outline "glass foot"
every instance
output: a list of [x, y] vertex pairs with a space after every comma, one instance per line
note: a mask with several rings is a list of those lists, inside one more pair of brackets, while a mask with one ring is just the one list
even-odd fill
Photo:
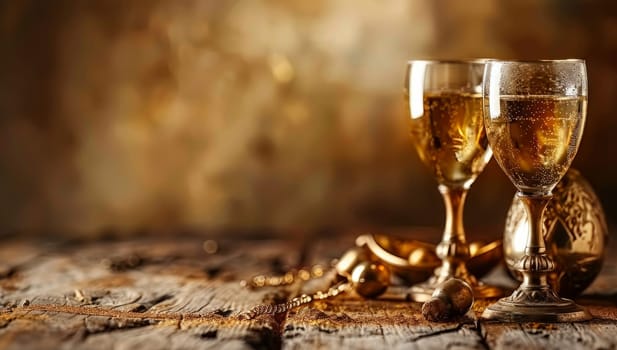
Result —
[[[413, 301], [420, 302], [424, 302], [429, 300], [439, 283], [430, 280], [426, 282], [412, 286], [409, 291], [410, 296]], [[484, 284], [479, 282], [473, 283], [468, 282], [472, 288], [475, 300], [476, 299], [495, 298], [503, 296], [503, 290], [497, 287]]]
[[573, 322], [589, 320], [593, 317], [585, 308], [578, 305], [571, 300], [559, 297], [550, 288], [542, 287], [528, 287], [515, 290], [511, 296], [502, 299], [486, 308], [481, 317], [490, 320], [496, 320], [504, 322]]

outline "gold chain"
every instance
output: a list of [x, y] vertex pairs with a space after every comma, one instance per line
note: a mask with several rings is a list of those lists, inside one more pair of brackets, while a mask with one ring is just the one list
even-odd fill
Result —
[[297, 281], [307, 281], [313, 278], [318, 278], [323, 276], [325, 271], [323, 265], [315, 265], [309, 268], [303, 268], [295, 270], [292, 270], [282, 275], [275, 276], [259, 275], [255, 276], [249, 281], [244, 280], [240, 282], [242, 286], [247, 286], [251, 288], [272, 287], [276, 287], [290, 285]]
[[253, 319], [258, 316], [266, 314], [273, 314], [284, 313], [291, 309], [311, 302], [315, 300], [321, 300], [336, 296], [351, 289], [351, 284], [347, 281], [343, 281], [332, 286], [326, 291], [317, 291], [311, 295], [303, 294], [288, 301], [287, 302], [273, 305], [262, 304], [254, 307], [250, 310], [242, 314], [241, 317], [245, 319]]

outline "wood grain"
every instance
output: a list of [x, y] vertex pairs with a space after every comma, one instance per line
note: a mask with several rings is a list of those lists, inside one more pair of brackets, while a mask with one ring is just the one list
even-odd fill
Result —
[[[480, 321], [478, 316], [490, 301], [477, 301], [472, 311], [460, 319], [445, 323], [432, 323], [423, 319], [420, 312], [421, 304], [407, 301], [405, 288], [393, 288], [379, 300], [366, 300], [352, 293], [306, 305], [280, 315], [263, 315], [251, 320], [242, 319], [241, 314], [257, 304], [283, 302], [296, 295], [323, 287], [327, 280], [280, 288], [247, 289], [238, 282], [259, 273], [278, 273], [303, 264], [326, 263], [353, 245], [353, 236], [312, 239], [310, 244], [277, 240], [232, 240], [218, 239], [216, 252], [207, 253], [203, 248], [204, 238], [163, 239], [150, 238], [128, 241], [72, 242], [0, 241], [0, 349], [263, 349], [327, 349], [331, 348], [352, 349], [396, 348], [427, 349], [459, 348], [466, 349], [538, 349], [543, 348], [610, 349], [617, 346], [617, 261], [609, 255], [602, 274], [579, 301], [588, 306], [595, 318], [588, 322], [573, 324], [505, 324]], [[487, 277], [491, 282], [512, 287], [516, 285], [499, 269]]]

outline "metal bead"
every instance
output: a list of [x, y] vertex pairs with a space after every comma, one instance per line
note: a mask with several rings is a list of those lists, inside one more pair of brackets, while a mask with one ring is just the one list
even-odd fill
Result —
[[[593, 282], [602, 267], [605, 244], [607, 239], [608, 231], [604, 213], [600, 203], [593, 189], [577, 170], [570, 169], [553, 191], [553, 196], [544, 213], [543, 234], [545, 238], [547, 251], [552, 256], [555, 263], [555, 272], [549, 275], [549, 282], [562, 296], [573, 297], [580, 293]], [[505, 260], [511, 275], [522, 281], [522, 276], [516, 269], [517, 262], [524, 255], [525, 245], [528, 233], [528, 222], [523, 205], [515, 195], [507, 216], [503, 244]]]
[[354, 290], [360, 295], [367, 298], [375, 298], [384, 293], [390, 284], [390, 270], [385, 265], [378, 262], [370, 262], [366, 261], [359, 264], [352, 270], [351, 280]]
[[339, 275], [351, 279], [352, 272], [356, 266], [363, 262], [371, 261], [367, 250], [361, 247], [355, 247], [346, 251], [341, 258], [337, 261], [335, 265], [335, 269]]

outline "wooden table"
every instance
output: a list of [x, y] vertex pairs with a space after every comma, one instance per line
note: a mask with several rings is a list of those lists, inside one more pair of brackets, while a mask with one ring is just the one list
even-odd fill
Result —
[[[522, 349], [541, 348], [565, 349], [578, 348], [615, 349], [617, 345], [617, 258], [611, 253], [600, 276], [578, 302], [588, 306], [594, 317], [593, 321], [571, 324], [508, 324], [479, 321], [478, 316], [488, 302], [477, 300], [472, 312], [460, 320], [446, 323], [426, 322], [420, 314], [421, 304], [394, 298], [365, 300], [353, 295], [342, 295], [332, 300], [315, 302], [281, 315], [263, 315], [249, 321], [238, 316], [256, 304], [286, 301], [303, 290], [297, 285], [285, 288], [267, 288], [250, 291], [238, 282], [259, 273], [275, 273], [292, 266], [316, 263], [327, 263], [353, 245], [353, 237], [326, 238], [298, 241], [219, 238], [204, 245], [204, 237], [150, 238], [88, 242], [66, 242], [16, 239], [0, 241], [0, 349], [243, 349], [278, 348], [293, 349], [334, 348], [338, 349], [415, 348], [419, 349], [470, 348]], [[515, 284], [506, 278], [502, 267], [488, 276], [493, 282]]]

